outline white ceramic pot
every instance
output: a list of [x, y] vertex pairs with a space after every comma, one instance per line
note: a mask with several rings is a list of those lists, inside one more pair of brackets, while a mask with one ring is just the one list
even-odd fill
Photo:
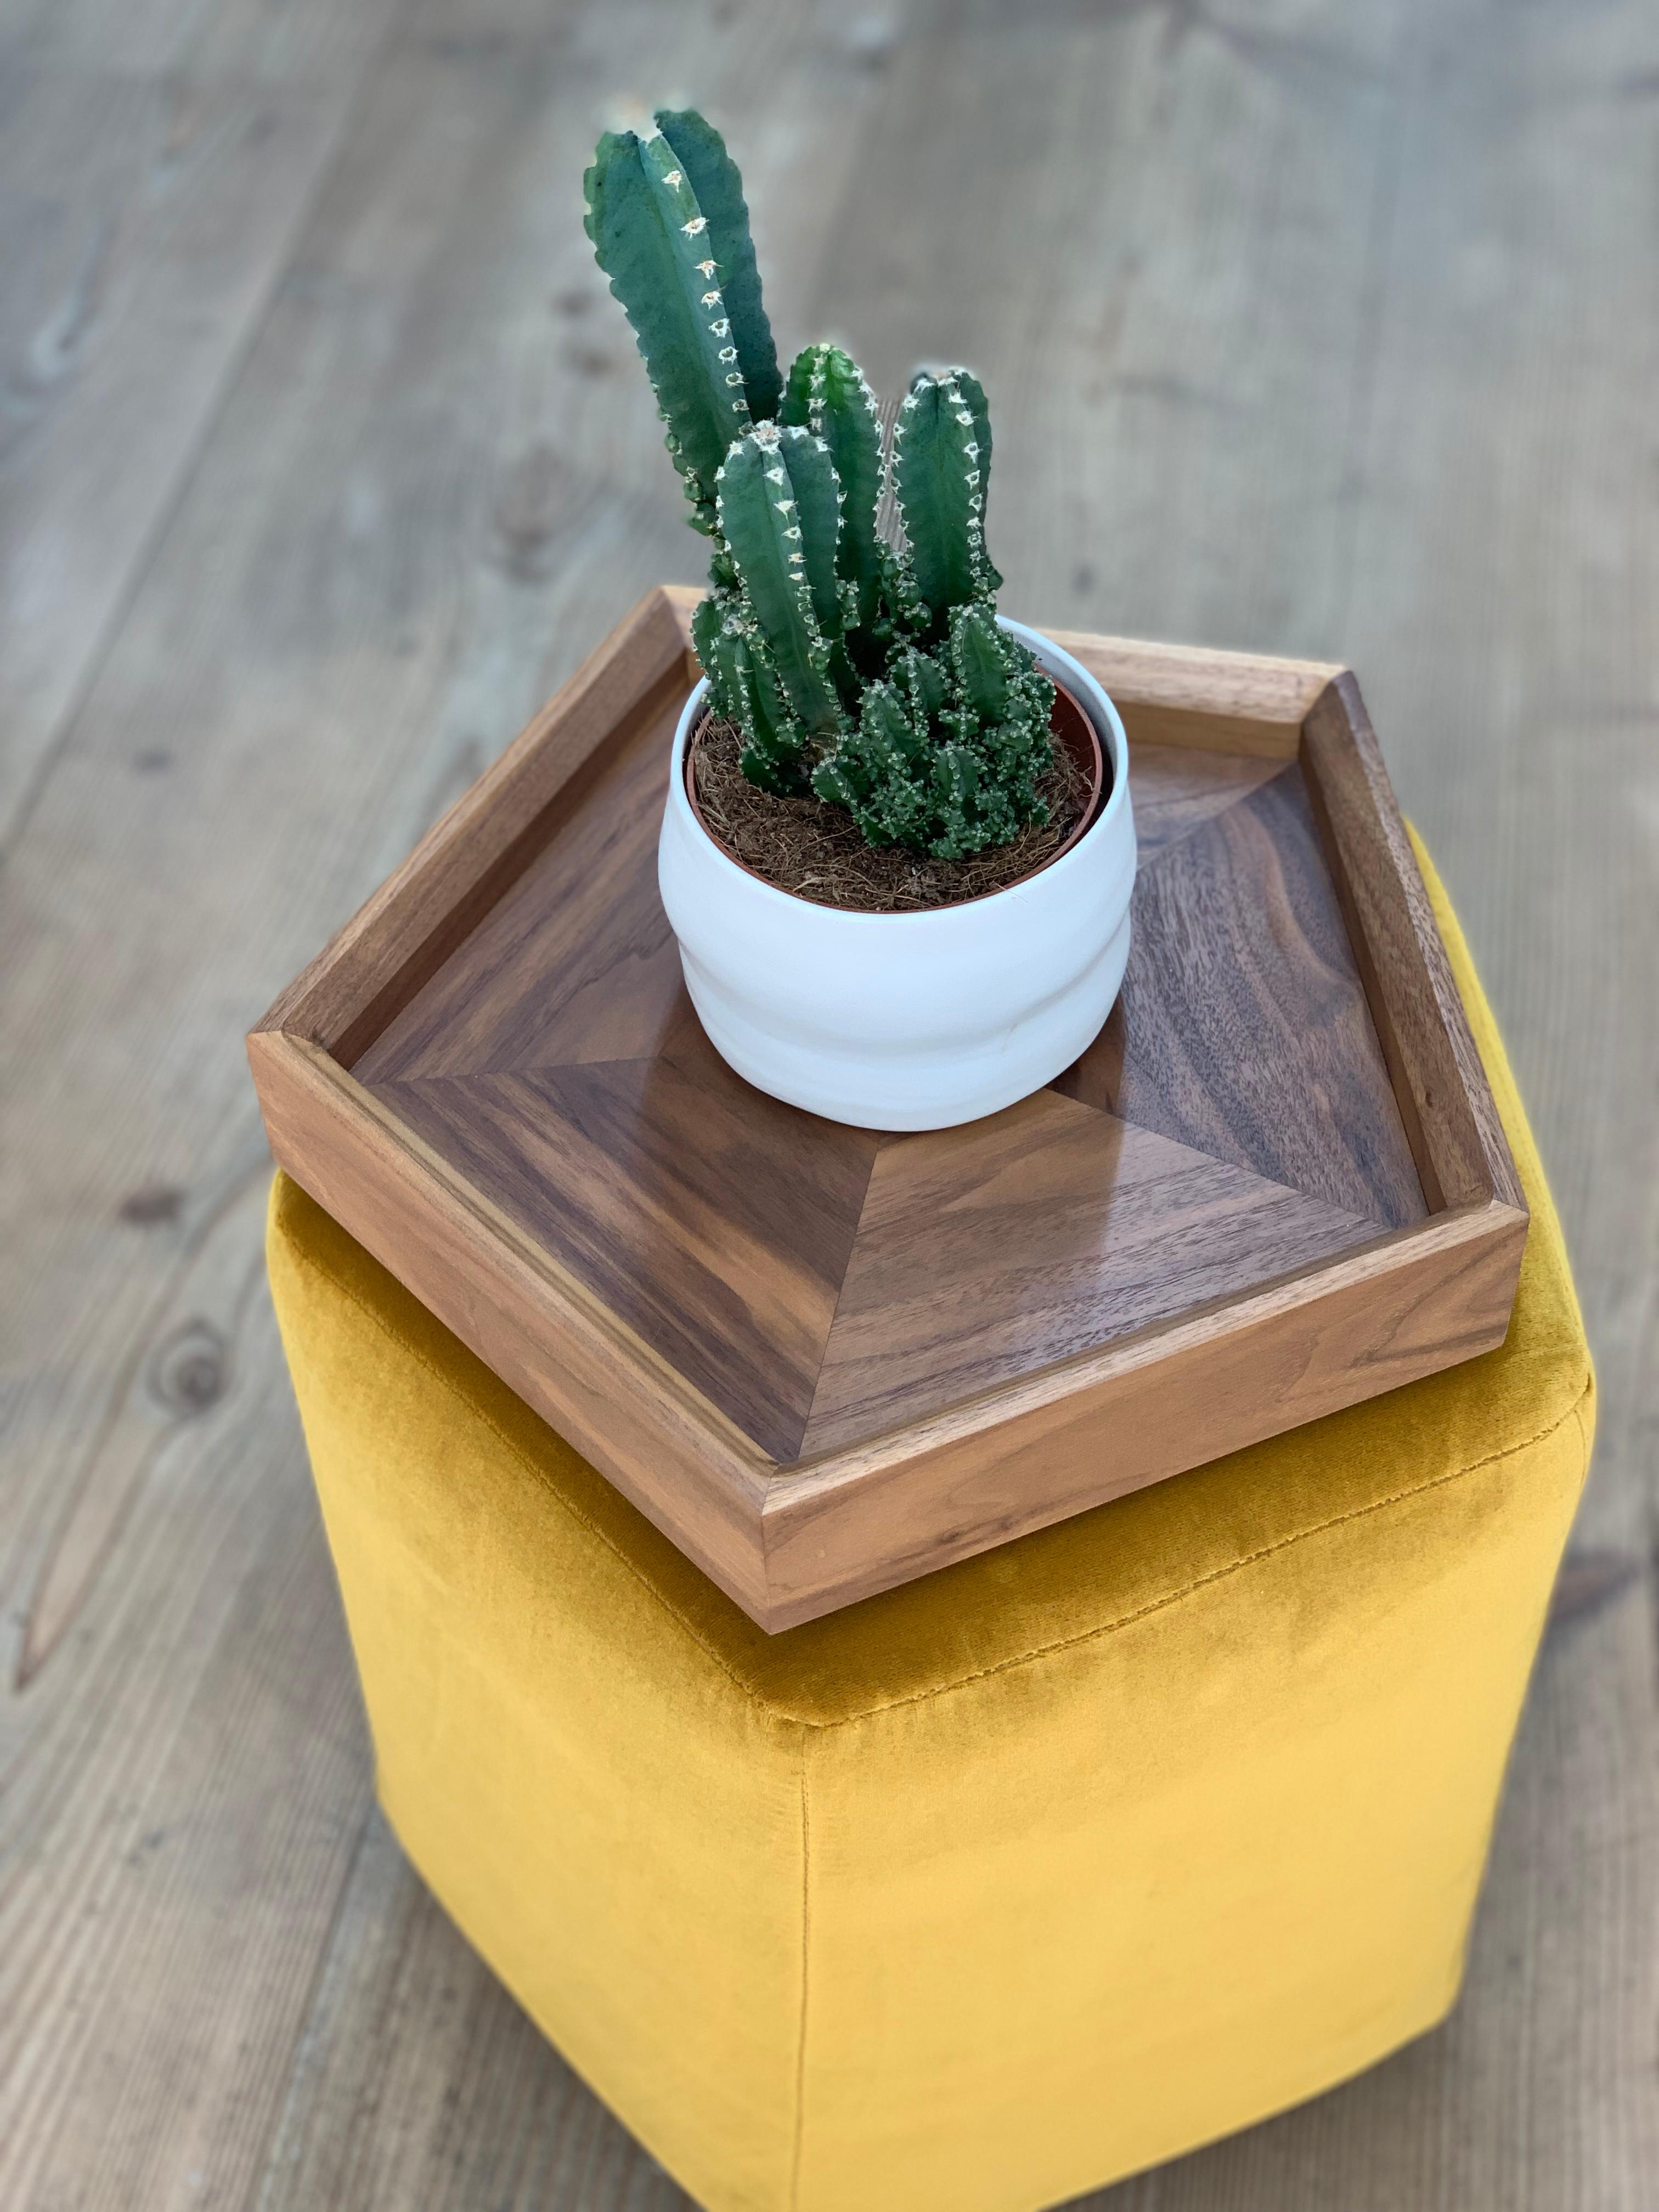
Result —
[[997, 1111], [1041, 1088], [1071, 1064], [1099, 1032], [1120, 990], [1127, 957], [1136, 854], [1127, 743], [1120, 718], [1103, 689], [1075, 659], [1028, 627], [1004, 623], [1093, 721], [1110, 769], [1110, 794], [1086, 833], [1048, 866], [1009, 888], [956, 906], [911, 914], [859, 914], [815, 903], [767, 884], [722, 851], [699, 822], [685, 790], [684, 751], [702, 714], [706, 683], [690, 693], [677, 729], [659, 851], [659, 891], [679, 945], [687, 989], [712, 1043], [737, 1073], [765, 1092], [837, 1121], [889, 1131], [917, 1131], [951, 1126]]

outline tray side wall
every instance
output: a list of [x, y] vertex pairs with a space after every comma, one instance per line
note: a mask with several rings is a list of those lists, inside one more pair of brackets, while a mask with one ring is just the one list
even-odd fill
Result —
[[971, 1407], [772, 1481], [765, 1511], [769, 1630], [793, 1626], [1501, 1346], [1509, 1327], [1527, 1219], [1494, 1204], [1443, 1213], [1278, 1287], [1078, 1359], [996, 1397], [994, 1421], [973, 1428]]
[[265, 1030], [249, 1037], [249, 1055], [273, 1153], [283, 1168], [498, 1376], [586, 1456], [744, 1610], [764, 1625], [769, 1606], [762, 1542], [762, 1515], [770, 1462], [641, 1342], [525, 1242], [507, 1220], [459, 1188], [439, 1159], [309, 1040]]
[[1121, 714], [1132, 750], [1137, 743], [1158, 744], [1283, 760], [1297, 757], [1304, 718], [1329, 683], [1343, 672], [1337, 665], [1062, 631], [1045, 631], [1102, 683]]
[[580, 772], [599, 751], [663, 710], [674, 694], [689, 689], [699, 672], [690, 656], [684, 595], [659, 586], [639, 604], [489, 769], [434, 826], [411, 854], [274, 1003], [257, 1028], [307, 1037], [349, 1067], [473, 929], [538, 853], [580, 791]]
[[1519, 1180], [1366, 709], [1352, 675], [1344, 672], [1325, 688], [1308, 714], [1302, 738], [1303, 767], [1371, 1009], [1428, 1202], [1433, 1210], [1489, 1201], [1510, 1209], [1524, 1224], [1527, 1211]]

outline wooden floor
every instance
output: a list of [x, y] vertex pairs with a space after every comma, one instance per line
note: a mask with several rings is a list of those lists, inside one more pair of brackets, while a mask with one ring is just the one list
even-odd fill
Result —
[[431, 1905], [372, 1808], [367, 1738], [260, 1266], [266, 1157], [240, 1040], [266, 1001], [650, 581], [700, 574], [638, 362], [580, 232], [580, 168], [616, 95], [699, 98], [728, 130], [748, 176], [781, 337], [844, 336], [888, 390], [917, 359], [967, 359], [985, 376], [998, 426], [991, 539], [1012, 613], [1042, 622], [1352, 660], [1399, 784], [1461, 905], [1533, 1112], [1575, 1255], [1604, 1389], [1598, 1460], [1521, 1734], [1460, 2008], [1444, 2030], [1316, 2104], [1087, 2201], [1100, 2212], [1641, 2212], [1659, 2202], [1659, 1692], [1654, 1610], [1659, 1312], [1659, 13], [1650, 0], [0, 0], [0, 1248], [4, 1261], [0, 1603], [0, 2202], [8, 2210], [665, 2212], [686, 2200], [567, 2071]]

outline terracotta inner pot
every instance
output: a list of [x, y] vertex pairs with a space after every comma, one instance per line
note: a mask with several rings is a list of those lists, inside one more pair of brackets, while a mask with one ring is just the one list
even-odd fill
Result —
[[[1104, 751], [1092, 720], [1073, 694], [1053, 678], [1055, 693], [1050, 723], [1051, 732], [1089, 777], [1090, 796], [1074, 828], [1061, 845], [1014, 884], [1030, 881], [1066, 854], [1091, 827], [1110, 791]], [[684, 773], [688, 799], [694, 816], [711, 843], [740, 871], [793, 898], [801, 896], [772, 882], [731, 852], [708, 826], [698, 801], [693, 764], [697, 744], [710, 717], [706, 711], [696, 725], [684, 750]], [[952, 902], [955, 906], [970, 905], [1016, 886], [1011, 884], [969, 899]]]

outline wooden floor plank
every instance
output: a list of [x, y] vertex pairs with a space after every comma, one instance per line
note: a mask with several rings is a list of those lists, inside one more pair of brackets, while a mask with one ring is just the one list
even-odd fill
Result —
[[[374, 73], [258, 334], [0, 878], [0, 1022], [9, 1043], [0, 1158], [0, 1233], [9, 1263], [3, 1345], [6, 1431], [0, 1465], [0, 1711], [6, 1779], [0, 1986], [0, 2203], [251, 2202], [268, 2160], [367, 1804], [368, 1762], [331, 1578], [258, 1272], [263, 1154], [240, 1038], [273, 992], [650, 582], [700, 567], [625, 326], [610, 321], [579, 220], [580, 168], [628, 54], [651, 50], [665, 72], [792, 118], [750, 168], [808, 246], [817, 219], [802, 149], [836, 189], [845, 118], [871, 92], [863, 65], [802, 40], [767, 10], [629, 5], [602, 18], [577, 9], [416, 7]], [[549, 2188], [639, 2198], [640, 2158], [584, 2100], [569, 2130], [536, 2151]], [[462, 2115], [462, 2144], [434, 2150], [459, 2206], [500, 2154]], [[220, 1449], [192, 1449], [234, 1400], [249, 1419]], [[224, 1727], [258, 1695], [288, 1732]], [[419, 2140], [389, 2158], [421, 2168]]]
[[[269, 1310], [250, 1256], [264, 1196], [262, 1172], [217, 1217], [134, 1385], [143, 1407], [115, 1408], [105, 1449], [88, 1464], [77, 1510], [93, 1514], [96, 1540], [76, 1546], [76, 1500], [62, 1536], [82, 1556], [57, 1640], [42, 1645], [27, 1681], [7, 1690], [0, 1875], [0, 2203], [31, 2207], [57, 2203], [69, 2145], [88, 2211], [166, 2201], [190, 2172], [246, 2176], [264, 2148], [276, 2092], [247, 2062], [301, 2010], [331, 1917], [343, 1834], [361, 1823], [368, 1801], [363, 1729], [319, 1528], [292, 1471], [295, 1443]], [[113, 1512], [97, 1495], [114, 1468], [128, 1478]]]
[[459, 1934], [409, 1865], [378, 1812], [366, 1822], [323, 1965], [253, 2212], [383, 2212], [386, 2207], [420, 2204], [424, 2212], [544, 2212], [547, 2206], [602, 2205], [606, 2212], [682, 2212], [689, 2200], [574, 2075]]
[[1454, 890], [1531, 1112], [1572, 1248], [1601, 1384], [1597, 1462], [1574, 1545], [1602, 1566], [1588, 1614], [1562, 1621], [1546, 1644], [1517, 1747], [1459, 2010], [1441, 2033], [1305, 2111], [1086, 2203], [1091, 2212], [1389, 2212], [1502, 2204], [1522, 2212], [1633, 2212], [1659, 2197], [1659, 2101], [1651, 2092], [1659, 1980], [1659, 1747], [1652, 1586], [1659, 1351], [1659, 1028], [1647, 1013], [1659, 902], [1659, 638], [1644, 616], [1659, 583], [1659, 522], [1640, 462], [1659, 338], [1659, 285], [1641, 236], [1659, 29], [1650, 10], [1611, 1], [1514, 13], [1462, 0], [1407, 19], [1393, 65], [1395, 153], [1380, 183], [1367, 371], [1356, 383], [1329, 597], [1309, 599], [1277, 637], [1283, 649], [1332, 653], [1357, 666], [1398, 788]]
[[1352, 661], [1395, 774], [1462, 908], [1562, 1200], [1604, 1387], [1599, 1463], [1517, 1748], [1461, 2007], [1445, 2030], [1315, 2105], [1085, 2202], [1095, 2212], [1642, 2212], [1659, 2197], [1659, 1720], [1651, 1564], [1659, 1424], [1659, 1030], [1650, 1012], [1659, 896], [1659, 678], [1650, 421], [1659, 349], [1650, 161], [1659, 25], [1645, 0], [1219, 0], [1213, 5], [936, 0], [856, 14], [662, 1], [406, 0], [389, 46], [380, 0], [7, 0], [0, 9], [0, 183], [19, 259], [3, 304], [7, 593], [32, 630], [6, 657], [7, 781], [31, 802], [0, 884], [0, 1236], [6, 1254], [0, 1488], [0, 2201], [9, 2208], [228, 2206], [665, 2212], [687, 2202], [563, 2067], [442, 1919], [378, 1823], [338, 1610], [257, 1267], [263, 1152], [238, 1043], [243, 1026], [649, 582], [699, 573], [637, 361], [576, 221], [581, 162], [617, 88], [704, 99], [744, 159], [781, 335], [848, 337], [885, 389], [919, 359], [966, 358], [987, 374], [999, 429], [989, 531], [1012, 611], [1066, 625]]
[[0, 284], [0, 356], [7, 363], [4, 434], [0, 440], [0, 851], [15, 833], [270, 301], [308, 207], [337, 151], [362, 74], [379, 48], [398, 0], [331, 1], [210, 0], [210, 4], [149, 6], [143, 46], [118, 9], [100, 8], [104, 38], [93, 37], [85, 7], [0, 24], [0, 201], [7, 210], [4, 283]]

